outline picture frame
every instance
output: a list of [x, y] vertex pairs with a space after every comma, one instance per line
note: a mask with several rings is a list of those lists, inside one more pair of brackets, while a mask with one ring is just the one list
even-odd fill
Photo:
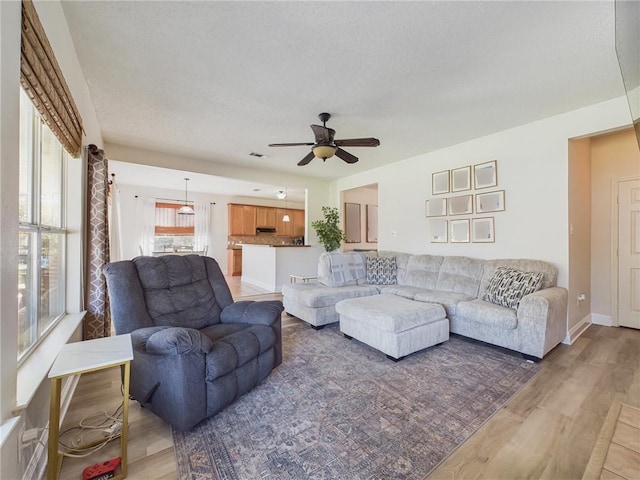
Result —
[[425, 213], [426, 217], [439, 217], [447, 215], [447, 198], [433, 198], [425, 201]]
[[503, 211], [505, 210], [505, 191], [501, 190], [497, 191], [475, 194], [475, 207], [476, 213], [485, 213]]
[[476, 218], [472, 219], [472, 239], [473, 243], [495, 243], [495, 226], [494, 217], [484, 217], [480, 218]]
[[461, 219], [459, 220], [453, 220], [449, 221], [449, 235], [451, 243], [470, 243], [469, 228], [470, 224], [469, 219]]
[[346, 238], [345, 243], [361, 243], [361, 205], [357, 203], [345, 203], [345, 230]]
[[378, 205], [374, 205], [366, 204], [366, 243], [378, 243]]
[[450, 192], [450, 170], [438, 172], [432, 174], [432, 195], [436, 195], [448, 193]]
[[463, 167], [451, 170], [451, 192], [465, 191], [471, 189], [471, 166]]
[[448, 243], [448, 222], [446, 219], [436, 218], [429, 221], [430, 227], [430, 243]]
[[454, 197], [448, 197], [448, 213], [453, 216], [458, 215], [473, 214], [473, 197], [472, 193], [467, 195], [463, 195]]
[[496, 159], [491, 161], [474, 165], [473, 169], [474, 173], [474, 186], [476, 190], [494, 187], [498, 185], [497, 172], [497, 163]]

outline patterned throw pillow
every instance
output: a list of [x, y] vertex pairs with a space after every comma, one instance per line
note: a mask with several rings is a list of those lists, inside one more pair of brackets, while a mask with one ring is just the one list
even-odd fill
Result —
[[484, 296], [484, 300], [513, 309], [517, 309], [520, 302], [523, 297], [540, 289], [544, 273], [540, 272], [526, 272], [511, 268], [503, 267], [498, 267], [490, 281]]
[[367, 257], [367, 283], [371, 285], [394, 285], [397, 283], [396, 270], [396, 257]]

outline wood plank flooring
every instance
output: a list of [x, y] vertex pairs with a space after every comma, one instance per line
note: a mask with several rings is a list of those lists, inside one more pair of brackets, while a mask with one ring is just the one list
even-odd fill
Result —
[[[616, 401], [640, 408], [640, 330], [592, 326], [571, 346], [559, 345], [541, 363], [542, 371], [457, 450], [450, 455], [428, 478], [435, 480], [472, 479], [578, 479], [582, 478], [610, 408]], [[170, 427], [134, 402], [130, 403], [129, 480], [176, 479], [175, 457]], [[120, 383], [118, 369], [82, 375], [62, 429], [75, 425], [86, 414], [102, 410], [113, 411], [120, 404]], [[86, 458], [65, 458], [60, 479], [80, 478], [84, 467], [119, 455], [119, 442], [112, 441], [103, 449]], [[273, 293], [244, 298], [247, 293], [238, 277], [227, 277], [235, 298], [258, 299], [281, 298]], [[640, 468], [632, 464], [625, 471], [635, 475], [626, 478], [640, 478]], [[300, 321], [283, 314], [284, 325], [293, 325]], [[640, 428], [635, 417], [628, 417], [629, 425]], [[627, 431], [619, 435], [634, 433]]]

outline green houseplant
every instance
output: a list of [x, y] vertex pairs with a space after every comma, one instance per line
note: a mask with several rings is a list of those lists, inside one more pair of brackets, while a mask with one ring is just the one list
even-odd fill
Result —
[[338, 249], [342, 241], [346, 238], [344, 232], [338, 227], [339, 219], [338, 208], [323, 206], [321, 208], [324, 216], [324, 220], [317, 220], [312, 222], [311, 224], [315, 231], [321, 244], [322, 244], [327, 252], [330, 252]]

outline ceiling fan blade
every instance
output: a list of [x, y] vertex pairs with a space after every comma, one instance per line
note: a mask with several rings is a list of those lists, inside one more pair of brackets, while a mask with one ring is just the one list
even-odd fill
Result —
[[271, 147], [275, 147], [294, 146], [309, 146], [314, 145], [314, 143], [308, 142], [304, 143], [284, 143], [270, 144], [267, 146]]
[[380, 141], [375, 138], [359, 138], [355, 139], [349, 139], [335, 140], [334, 144], [338, 146], [359, 147], [376, 147], [380, 145]]
[[337, 148], [335, 155], [340, 158], [347, 163], [352, 164], [358, 162], [358, 158], [351, 154], [345, 151], [340, 148]]
[[332, 144], [335, 133], [335, 130], [327, 127], [316, 125], [310, 125], [313, 131], [315, 136], [316, 144], [321, 144], [323, 145]]
[[310, 153], [305, 156], [302, 160], [297, 163], [298, 166], [303, 166], [308, 164], [315, 156], [312, 150]]

